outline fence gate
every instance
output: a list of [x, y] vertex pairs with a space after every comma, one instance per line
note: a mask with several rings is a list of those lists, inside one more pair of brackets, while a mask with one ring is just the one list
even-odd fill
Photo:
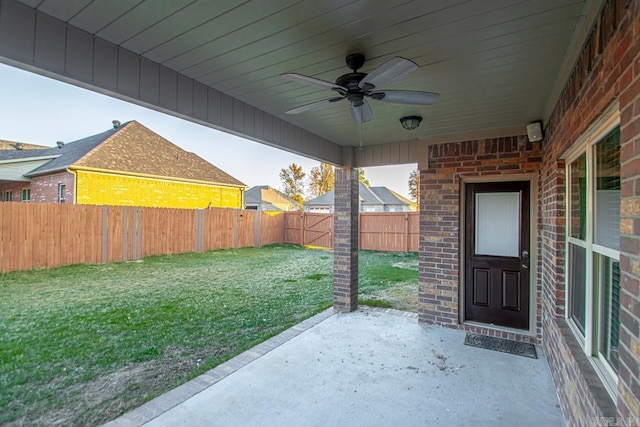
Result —
[[330, 248], [333, 247], [333, 214], [307, 213], [303, 215], [304, 224], [303, 233], [303, 244], [313, 246], [326, 247]]

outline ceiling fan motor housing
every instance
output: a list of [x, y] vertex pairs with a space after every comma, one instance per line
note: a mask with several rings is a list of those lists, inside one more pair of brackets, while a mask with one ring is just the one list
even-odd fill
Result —
[[346, 88], [348, 90], [345, 94], [344, 91], [338, 91], [341, 95], [346, 96], [350, 103], [357, 107], [363, 105], [365, 92], [359, 85], [359, 82], [368, 74], [353, 72], [355, 73], [350, 73], [340, 76], [336, 81], [336, 85]]

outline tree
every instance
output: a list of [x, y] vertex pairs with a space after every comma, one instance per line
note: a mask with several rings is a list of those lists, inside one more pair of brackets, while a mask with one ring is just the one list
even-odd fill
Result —
[[301, 205], [304, 200], [304, 178], [306, 173], [302, 171], [302, 167], [292, 162], [287, 168], [282, 168], [279, 175], [283, 185], [283, 193], [297, 202]]
[[334, 189], [334, 168], [330, 164], [324, 163], [320, 163], [320, 165], [311, 169], [309, 179], [309, 188], [312, 195], [317, 197]]
[[369, 188], [370, 184], [368, 180], [365, 176], [365, 174], [364, 169], [360, 168], [359, 170], [358, 168], [358, 180]]
[[410, 172], [408, 183], [409, 189], [409, 193], [411, 197], [414, 201], [419, 202], [420, 188], [420, 174], [418, 168]]

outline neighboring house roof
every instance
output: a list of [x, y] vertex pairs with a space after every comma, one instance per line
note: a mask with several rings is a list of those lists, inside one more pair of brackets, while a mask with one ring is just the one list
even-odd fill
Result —
[[381, 186], [379, 187], [370, 187], [370, 190], [386, 205], [416, 205], [416, 203], [404, 197], [390, 189], [386, 187]]
[[73, 142], [67, 143], [60, 147], [49, 148], [45, 151], [49, 154], [58, 155], [57, 158], [33, 170], [27, 174], [28, 177], [63, 171], [67, 169], [96, 147], [104, 142], [111, 136], [117, 132], [120, 128], [116, 128], [85, 138]]
[[304, 202], [305, 207], [306, 206], [329, 205], [333, 205], [334, 201], [334, 191], [332, 190], [328, 192], [321, 195], [317, 197]]
[[49, 149], [28, 149], [26, 150], [0, 150], [0, 161], [7, 161], [20, 159], [24, 159], [36, 157], [46, 157], [53, 158], [60, 154], [59, 153], [49, 154]]
[[[51, 161], [29, 172], [26, 176], [30, 177], [63, 171], [69, 168], [99, 169], [117, 172], [213, 183], [241, 187], [245, 187], [245, 184], [193, 153], [187, 152], [134, 120], [110, 130], [72, 142], [66, 143], [60, 148], [56, 147], [38, 150], [24, 150], [6, 151], [17, 158], [52, 155], [57, 157]], [[0, 160], [5, 158], [5, 150], [0, 152]]]
[[[367, 186], [362, 183], [359, 183], [359, 198], [361, 203], [366, 204], [382, 204], [382, 202]], [[313, 199], [311, 199], [305, 202], [304, 205], [314, 206], [323, 205], [334, 205], [334, 189]]]
[[[360, 182], [359, 187], [359, 197], [362, 204], [379, 205], [405, 205], [410, 206], [415, 205], [415, 203], [393, 191], [385, 187], [368, 187]], [[334, 204], [334, 191], [332, 190], [304, 203], [305, 206], [330, 206]]]
[[298, 203], [281, 192], [267, 185], [262, 186], [255, 186], [244, 191], [244, 200], [246, 204], [275, 203], [281, 203], [285, 202], [298, 207]]
[[41, 149], [45, 149], [49, 148], [49, 147], [32, 144], [23, 143], [14, 141], [0, 140], [0, 150], [13, 150], [20, 151], [18, 150]]
[[384, 203], [376, 196], [371, 189], [362, 183], [359, 183], [359, 195], [361, 204], [365, 204], [380, 205]]

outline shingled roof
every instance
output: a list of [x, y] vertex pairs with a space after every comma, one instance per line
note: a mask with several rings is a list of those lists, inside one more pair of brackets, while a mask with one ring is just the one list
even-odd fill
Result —
[[263, 185], [261, 186], [255, 186], [248, 189], [244, 193], [244, 199], [245, 203], [258, 203], [269, 202], [274, 201], [269, 199], [265, 199], [265, 196], [276, 195], [280, 198], [294, 205], [298, 204], [297, 202], [278, 190], [267, 185]]
[[[416, 204], [408, 199], [400, 195], [394, 191], [382, 186], [374, 187], [368, 187], [362, 183], [359, 183], [359, 196], [361, 204], [382, 205], [398, 205], [415, 206]], [[305, 206], [322, 206], [326, 205], [330, 206], [334, 204], [334, 191], [332, 190], [315, 198], [304, 202]]]
[[299, 210], [299, 205], [297, 202], [276, 189], [266, 185], [256, 186], [244, 191], [243, 198], [246, 206], [261, 205], [260, 209], [267, 211], [282, 211]]
[[5, 161], [21, 159], [30, 158], [40, 157], [44, 157], [55, 158], [60, 153], [50, 153], [49, 148], [45, 149], [36, 149], [14, 150], [0, 150], [0, 161]]
[[0, 140], [0, 150], [9, 150], [16, 151], [36, 149], [48, 149], [49, 147], [32, 144], [25, 143], [13, 141], [4, 140]]
[[392, 190], [386, 187], [382, 186], [376, 187], [370, 187], [370, 190], [386, 205], [416, 205], [416, 203], [406, 198]]
[[28, 150], [39, 151], [41, 155], [59, 155], [55, 159], [26, 174], [30, 177], [63, 171], [69, 168], [85, 168], [106, 170], [115, 172], [212, 183], [242, 187], [247, 187], [243, 183], [195, 154], [184, 150], [137, 122], [130, 121], [116, 128], [82, 139], [64, 144], [61, 148], [50, 148], [46, 150]]
[[[369, 187], [360, 182], [359, 185], [359, 199], [362, 204], [383, 204], [383, 202], [371, 191]], [[304, 204], [309, 206], [326, 205], [333, 205], [334, 201], [334, 189], [313, 199], [308, 200]]]

